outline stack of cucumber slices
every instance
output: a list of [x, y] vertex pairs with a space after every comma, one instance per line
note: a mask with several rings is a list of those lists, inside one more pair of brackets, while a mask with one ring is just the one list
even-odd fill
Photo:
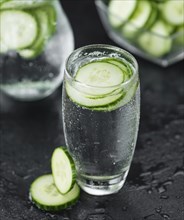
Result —
[[118, 32], [125, 38], [133, 42], [144, 51], [151, 55], [155, 57], [161, 57], [166, 55], [170, 53], [172, 49], [176, 46], [180, 47], [184, 45], [184, 0], [140, 0], [122, 1], [110, 0], [108, 4], [108, 14], [109, 22], [113, 28]]
[[130, 83], [129, 81], [133, 74], [133, 70], [127, 63], [115, 58], [106, 58], [101, 60], [97, 60], [86, 64], [80, 67], [75, 75], [74, 82], [66, 81], [66, 90], [69, 97], [73, 102], [81, 106], [93, 110], [102, 111], [110, 111], [124, 105], [131, 100], [135, 93], [137, 88], [137, 82]]
[[79, 186], [75, 183], [76, 177], [75, 166], [73, 160], [66, 149], [63, 147], [59, 147], [54, 150], [51, 160], [52, 174], [47, 174], [39, 177], [31, 184], [30, 191], [30, 198], [35, 205], [39, 208], [46, 211], [59, 211], [63, 209], [67, 208], [75, 203], [78, 199], [80, 194], [80, 190]]
[[7, 52], [12, 50], [17, 52], [22, 57], [26, 59], [32, 59], [36, 57], [42, 53], [46, 44], [51, 36], [55, 33], [56, 29], [56, 21], [57, 17], [55, 9], [51, 2], [43, 0], [27, 0], [23, 1], [11, 0], [0, 0], [0, 54], [6, 54]]

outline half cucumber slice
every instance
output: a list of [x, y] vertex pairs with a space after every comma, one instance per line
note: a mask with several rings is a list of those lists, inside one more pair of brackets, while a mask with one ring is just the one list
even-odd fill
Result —
[[52, 172], [55, 184], [60, 193], [65, 194], [69, 192], [71, 190], [75, 183], [76, 177], [75, 166], [72, 158], [69, 154], [67, 150], [65, 148], [59, 147], [54, 150], [51, 161]]
[[75, 184], [71, 191], [64, 195], [60, 194], [54, 183], [54, 180], [51, 174], [47, 174], [39, 177], [31, 184], [30, 191], [30, 198], [37, 207], [43, 210], [48, 211], [59, 211], [68, 207], [72, 205], [78, 200], [80, 192], [80, 190], [77, 184]]
[[9, 49], [19, 49], [27, 47], [31, 45], [35, 40], [38, 32], [38, 28], [36, 20], [32, 15], [26, 12], [18, 10], [6, 10], [0, 12], [0, 37], [6, 46], [7, 45]]

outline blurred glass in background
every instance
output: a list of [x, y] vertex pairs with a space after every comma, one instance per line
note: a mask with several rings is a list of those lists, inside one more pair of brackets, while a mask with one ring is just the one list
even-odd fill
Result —
[[167, 66], [184, 58], [184, 0], [96, 0], [96, 5], [103, 24], [110, 38], [123, 47], [136, 54], [144, 58], [163, 66]]
[[63, 72], [64, 62], [67, 56], [71, 53], [74, 48], [74, 42], [72, 30], [65, 14], [58, 0], [51, 1], [49, 0], [31, 0], [27, 1], [13, 0], [0, 0], [0, 90], [9, 95], [17, 99], [27, 101], [37, 100], [49, 96], [60, 85], [63, 79]]

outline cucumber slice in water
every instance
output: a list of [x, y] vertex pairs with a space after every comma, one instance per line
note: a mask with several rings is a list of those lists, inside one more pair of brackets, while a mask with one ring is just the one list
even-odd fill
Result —
[[17, 10], [6, 10], [0, 12], [0, 38], [9, 49], [18, 49], [27, 47], [31, 45], [35, 40], [37, 35], [38, 29], [37, 23], [34, 17], [30, 14], [23, 11]]
[[80, 192], [80, 190], [77, 184], [75, 184], [71, 191], [64, 195], [60, 194], [56, 187], [54, 183], [54, 180], [51, 174], [47, 174], [39, 177], [33, 182], [30, 188], [30, 198], [37, 207], [43, 210], [48, 211], [59, 211], [72, 205], [78, 200]]
[[55, 10], [53, 6], [49, 5], [44, 5], [46, 6], [42, 7], [42, 11], [43, 9], [47, 14], [49, 18], [49, 24], [50, 36], [54, 34], [56, 32], [57, 16], [56, 10]]
[[[70, 99], [75, 103], [87, 108], [95, 109], [101, 107], [105, 108], [110, 105], [114, 105], [121, 100], [122, 100], [126, 93], [120, 85], [124, 82], [128, 80], [130, 76], [130, 69], [126, 68], [127, 67], [119, 62], [119, 61], [111, 59], [107, 59], [103, 61], [98, 61], [86, 64], [86, 65], [81, 67], [76, 74], [77, 83], [75, 82], [72, 86], [70, 82], [66, 82], [65, 87], [66, 87], [66, 91]], [[88, 86], [81, 85], [77, 86], [78, 82], [87, 84]]]
[[67, 150], [61, 147], [59, 147], [54, 150], [51, 161], [52, 172], [55, 184], [60, 193], [65, 194], [69, 192], [71, 190], [75, 183], [76, 177], [75, 166], [73, 160], [67, 151]]
[[112, 94], [107, 96], [107, 94], [103, 96], [98, 97], [98, 95], [95, 99], [94, 97], [92, 98], [88, 96], [84, 93], [76, 89], [68, 83], [66, 83], [66, 90], [68, 95], [73, 102], [87, 108], [89, 107], [93, 108], [97, 107], [106, 106], [111, 104], [122, 98], [123, 98], [124, 95], [122, 91], [117, 94], [118, 93]]
[[[105, 95], [111, 93], [115, 89], [113, 86], [119, 85], [120, 83], [124, 82], [124, 75], [123, 71], [119, 67], [107, 62], [97, 61], [96, 62], [88, 63], [88, 64], [81, 67], [76, 74], [75, 79], [79, 82], [89, 86], [86, 87], [81, 85], [81, 91], [87, 94], [91, 94], [92, 96], [96, 95], [97, 96]], [[113, 88], [108, 88], [112, 86]]]
[[131, 68], [127, 65], [126, 65], [123, 63], [117, 60], [111, 59], [110, 59], [106, 61], [117, 66], [123, 71], [124, 77], [124, 81], [126, 81], [131, 77], [132, 73], [132, 72]]
[[20, 50], [19, 53], [21, 56], [28, 59], [37, 57], [40, 53], [41, 54], [45, 46], [45, 44], [50, 36], [52, 31], [50, 30], [50, 26], [49, 19], [48, 15], [46, 11], [44, 11], [44, 6], [43, 9], [41, 8], [33, 10], [30, 10], [30, 12], [36, 19], [38, 23], [38, 28], [39, 30], [38, 35], [36, 39], [32, 45], [24, 50]]
[[137, 4], [137, 0], [133, 0], [129, 1], [125, 0], [126, 1], [118, 0], [111, 0], [108, 7], [109, 20], [111, 25], [116, 28], [120, 26], [128, 20], [133, 13], [135, 9]]
[[142, 32], [144, 33], [140, 35], [138, 39], [138, 42], [141, 48], [149, 54], [158, 57], [160, 57], [166, 54], [171, 50], [172, 42], [171, 38], [169, 36], [169, 31], [163, 21], [159, 20], [151, 27], [150, 32]]
[[164, 19], [168, 22], [173, 25], [180, 25], [184, 24], [184, 1], [182, 0], [169, 0], [165, 2], [162, 7], [162, 12]]

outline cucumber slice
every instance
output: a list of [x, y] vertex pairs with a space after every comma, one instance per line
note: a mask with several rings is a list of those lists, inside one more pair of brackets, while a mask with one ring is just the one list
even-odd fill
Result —
[[69, 192], [72, 188], [74, 185], [76, 178], [75, 166], [73, 160], [67, 151], [67, 150], [61, 147], [59, 147], [54, 150], [51, 161], [52, 172], [55, 184], [60, 193], [65, 194]]
[[[130, 71], [127, 67], [116, 60], [110, 59], [106, 59], [106, 60], [89, 63], [81, 67], [76, 74], [75, 78], [78, 82], [74, 82], [71, 86], [71, 82], [66, 82], [65, 87], [66, 85], [66, 91], [70, 99], [75, 103], [88, 108], [102, 107], [110, 105], [120, 100], [124, 97], [125, 93], [121, 87], [120, 89], [120, 84], [126, 81], [130, 76]], [[80, 83], [85, 83], [83, 84]]]
[[[11, 0], [0, 0], [0, 7], [1, 5], [2, 4], [5, 2], [9, 1]], [[1, 9], [2, 8], [0, 8], [0, 9]]]
[[139, 44], [141, 48], [149, 54], [154, 56], [156, 57], [160, 57], [168, 53], [171, 49], [172, 45], [172, 41], [170, 37], [169, 36], [169, 32], [166, 26], [163, 21], [159, 20], [153, 25], [149, 32], [145, 32], [139, 36], [138, 41]]
[[99, 106], [89, 108], [92, 110], [99, 111], [112, 111], [117, 109], [122, 106], [126, 105], [127, 103], [131, 101], [131, 100], [135, 95], [139, 86], [139, 82], [137, 79], [137, 82], [132, 84], [132, 85], [128, 87], [128, 90], [127, 88], [125, 92], [124, 90], [124, 93], [123, 97], [115, 101], [115, 102], [105, 106]]
[[47, 11], [44, 10], [44, 6], [43, 8], [32, 10], [30, 10], [30, 13], [36, 18], [38, 25], [38, 31], [39, 29], [38, 35], [36, 39], [32, 45], [24, 50], [20, 50], [19, 53], [23, 58], [32, 59], [36, 57], [41, 54], [45, 46], [45, 45], [49, 38], [51, 34], [49, 19], [47, 12]]
[[[87, 87], [83, 86], [79, 86], [79, 89], [83, 92], [87, 94], [91, 94], [93, 96], [99, 96], [111, 93], [115, 89], [114, 86], [118, 85], [123, 82], [124, 82], [124, 73], [119, 67], [107, 62], [103, 61], [97, 61], [95, 62], [89, 63], [81, 67], [76, 74], [75, 78], [78, 82], [83, 83], [88, 86]], [[113, 87], [114, 88], [109, 88], [109, 87]]]
[[34, 17], [28, 13], [18, 10], [7, 10], [5, 11], [1, 11], [0, 14], [0, 37], [3, 42], [7, 45], [9, 49], [17, 49], [24, 48], [29, 46], [33, 43], [36, 38], [38, 30], [37, 23]]
[[162, 7], [162, 13], [165, 20], [169, 23], [173, 25], [180, 25], [184, 24], [184, 1], [182, 0], [169, 0], [165, 2]]
[[80, 190], [77, 184], [75, 184], [71, 191], [64, 195], [60, 194], [56, 187], [54, 183], [54, 180], [51, 174], [47, 174], [39, 177], [31, 184], [30, 191], [30, 198], [35, 205], [39, 208], [46, 211], [59, 211], [72, 205], [78, 200], [80, 192]]
[[183, 26], [179, 26], [176, 30], [177, 35], [176, 36], [174, 39], [175, 39], [175, 43], [180, 45], [184, 45], [184, 24]]
[[120, 26], [126, 22], [130, 17], [133, 13], [135, 9], [137, 4], [137, 0], [125, 1], [123, 1], [111, 0], [109, 4], [108, 9], [109, 21], [112, 26], [115, 27], [115, 28]]
[[22, 0], [24, 1], [18, 0], [1, 0], [2, 2], [0, 10], [1, 8], [1, 10], [14, 9], [20, 10], [25, 9], [35, 8], [43, 5], [47, 3], [49, 1], [41, 0]]
[[131, 77], [132, 73], [132, 72], [131, 68], [127, 65], [126, 65], [120, 61], [112, 59], [107, 60], [108, 62], [117, 66], [123, 71], [124, 75], [124, 81], [126, 81]]
[[107, 106], [123, 98], [124, 94], [122, 90], [118, 93], [115, 92], [114, 94], [112, 91], [112, 94], [107, 96], [107, 94], [103, 96], [101, 96], [94, 98], [94, 97], [92, 98], [82, 92], [81, 92], [75, 88], [74, 88], [73, 84], [72, 86], [68, 83], [66, 83], [66, 90], [69, 97], [73, 102], [81, 106], [89, 108], [93, 108], [98, 107]]
[[130, 38], [134, 38], [137, 33], [138, 32], [145, 26], [152, 12], [152, 6], [150, 2], [146, 1], [138, 1], [137, 7], [136, 8], [132, 16], [129, 20], [122, 28], [122, 33], [125, 37]]
[[57, 14], [55, 8], [53, 6], [49, 5], [42, 7], [42, 10], [46, 12], [49, 18], [49, 26], [50, 26], [49, 28], [50, 32], [50, 36], [53, 35], [56, 31], [57, 18]]

